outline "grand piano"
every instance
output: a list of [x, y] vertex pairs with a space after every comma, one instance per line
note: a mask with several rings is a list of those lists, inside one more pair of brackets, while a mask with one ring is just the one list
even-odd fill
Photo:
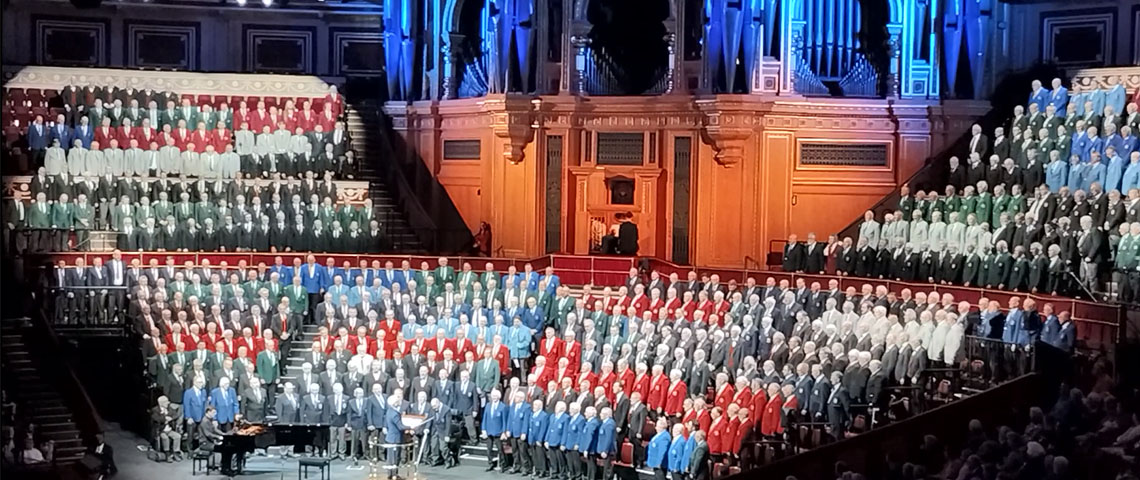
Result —
[[276, 424], [254, 424], [246, 423], [237, 427], [230, 433], [225, 435], [220, 443], [215, 446], [215, 452], [222, 454], [222, 473], [228, 475], [236, 475], [242, 472], [246, 455], [257, 449], [264, 449], [271, 446], [292, 446], [294, 453], [304, 453], [307, 447], [311, 447], [316, 451], [323, 450], [328, 444], [328, 425]]

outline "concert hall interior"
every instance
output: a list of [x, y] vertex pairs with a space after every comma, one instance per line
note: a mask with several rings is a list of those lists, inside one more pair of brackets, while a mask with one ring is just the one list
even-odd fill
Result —
[[1140, 0], [2, 0], [1, 184], [0, 476], [25, 479], [279, 478], [453, 480], [498, 476], [531, 480], [961, 479], [1140, 480], [1140, 279]]

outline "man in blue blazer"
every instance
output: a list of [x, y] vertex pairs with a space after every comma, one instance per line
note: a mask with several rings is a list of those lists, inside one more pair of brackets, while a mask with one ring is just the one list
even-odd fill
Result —
[[77, 139], [81, 141], [82, 146], [89, 149], [94, 138], [94, 128], [88, 124], [89, 120], [86, 116], [80, 117], [79, 125], [77, 125], [73, 130], [73, 140]]
[[1048, 105], [1054, 106], [1058, 116], [1063, 118], [1065, 115], [1068, 101], [1069, 101], [1067, 88], [1063, 87], [1061, 78], [1054, 78], [1052, 81], [1052, 90], [1049, 98]]
[[521, 314], [523, 322], [527, 327], [534, 331], [543, 331], [546, 315], [544, 309], [538, 305], [536, 297], [530, 297], [526, 299], [527, 307], [523, 310]]
[[585, 408], [585, 422], [578, 434], [576, 445], [577, 450], [580, 455], [580, 461], [585, 463], [585, 471], [587, 480], [596, 478], [597, 469], [596, 458], [597, 437], [601, 422], [597, 417], [597, 411], [592, 405]]
[[687, 444], [687, 440], [684, 435], [684, 424], [678, 423], [673, 425], [673, 439], [670, 445], [668, 453], [668, 470], [674, 473], [675, 478], [684, 475], [687, 471], [687, 460], [686, 456]]
[[71, 128], [66, 125], [64, 114], [59, 114], [54, 125], [53, 123], [50, 130], [48, 144], [53, 140], [59, 140], [60, 146], [66, 149], [70, 148], [73, 144], [73, 133]]
[[560, 285], [560, 277], [554, 274], [554, 269], [551, 265], [545, 268], [545, 274], [541, 277], [541, 281], [544, 281], [546, 285], [547, 294], [554, 295]]
[[205, 389], [205, 380], [201, 377], [195, 377], [192, 387], [184, 392], [182, 400], [183, 410], [183, 414], [187, 424], [187, 438], [192, 439], [197, 438], [197, 429], [204, 416], [208, 397], [208, 394]]
[[568, 427], [569, 416], [566, 412], [567, 405], [564, 401], [560, 401], [555, 404], [554, 413], [549, 416], [547, 422], [548, 426], [544, 438], [549, 473], [551, 478], [566, 478], [568, 474], [564, 457], [562, 451]]
[[518, 285], [522, 288], [528, 291], [534, 291], [538, 289], [538, 284], [540, 277], [538, 273], [534, 271], [532, 265], [528, 263], [524, 265], [524, 271], [519, 274], [519, 280]]
[[526, 438], [529, 428], [528, 420], [531, 411], [525, 400], [525, 393], [521, 391], [515, 391], [509, 415], [507, 428], [512, 450], [511, 461], [512, 466], [510, 472], [512, 474], [521, 472], [528, 473], [530, 469], [530, 463]]
[[378, 278], [380, 278], [382, 285], [386, 288], [391, 289], [393, 284], [398, 283], [402, 286], [405, 282], [404, 277], [401, 271], [395, 269], [392, 261], [387, 261], [383, 269], [378, 274]]
[[668, 424], [666, 418], [659, 418], [656, 423], [655, 428], [657, 433], [653, 436], [648, 446], [646, 465], [653, 469], [655, 480], [665, 480], [669, 469], [668, 460], [668, 456], [672, 439], [668, 430]]
[[293, 274], [301, 276], [301, 284], [304, 286], [309, 297], [309, 312], [310, 318], [314, 318], [316, 305], [321, 302], [321, 295], [323, 288], [326, 271], [325, 267], [316, 262], [315, 255], [309, 254], [305, 264], [299, 267], [299, 271]]
[[223, 432], [229, 431], [232, 427], [234, 420], [238, 417], [239, 407], [237, 396], [235, 390], [230, 387], [230, 382], [229, 378], [223, 377], [219, 379], [218, 386], [210, 392], [208, 405], [216, 408], [216, 420], [218, 421], [219, 427]]
[[572, 403], [569, 407], [570, 416], [561, 449], [564, 455], [564, 459], [569, 471], [569, 478], [573, 479], [581, 477], [583, 472], [583, 463], [578, 448], [578, 443], [581, 433], [585, 427], [587, 418], [580, 414], [580, 405], [577, 403]]
[[1050, 90], [1044, 89], [1040, 80], [1032, 80], [1032, 90], [1027, 105], [1032, 104], [1037, 104], [1041, 112], [1045, 112], [1045, 107], [1048, 105], [1050, 97]]
[[616, 423], [612, 417], [614, 413], [610, 407], [603, 407], [599, 415], [600, 423], [598, 427], [594, 451], [597, 457], [601, 461], [603, 468], [602, 479], [609, 479], [613, 478], [613, 465], [614, 457], [617, 451], [616, 432]]
[[482, 438], [487, 441], [487, 453], [488, 467], [485, 471], [491, 471], [495, 468], [494, 454], [499, 453], [498, 461], [500, 473], [505, 473], [505, 457], [503, 452], [502, 443], [506, 436], [508, 417], [508, 406], [501, 401], [501, 392], [496, 389], [491, 391], [489, 399], [484, 407], [481, 424], [482, 428]]
[[33, 155], [33, 165], [38, 166], [43, 164], [43, 158], [49, 143], [49, 132], [47, 126], [44, 125], [44, 119], [42, 115], [36, 115], [35, 119], [28, 126], [26, 137], [27, 135], [28, 148]]
[[546, 451], [544, 447], [546, 434], [549, 422], [549, 414], [545, 413], [543, 401], [539, 399], [534, 399], [528, 421], [526, 440], [532, 468], [532, 476], [541, 478], [545, 478], [548, 474]]

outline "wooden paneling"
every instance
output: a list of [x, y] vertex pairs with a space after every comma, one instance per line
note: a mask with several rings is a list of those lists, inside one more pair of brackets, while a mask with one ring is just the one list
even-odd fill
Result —
[[70, 17], [37, 15], [32, 17], [33, 29], [32, 45], [36, 63], [42, 65], [81, 66], [100, 66], [108, 63], [110, 56], [110, 21], [80, 17]]
[[483, 217], [481, 195], [483, 177], [482, 172], [482, 161], [475, 161], [449, 161], [441, 164], [437, 178], [464, 219], [469, 228], [475, 231]]
[[[918, 102], [830, 99], [774, 99], [755, 96], [684, 97], [592, 97], [586, 101], [570, 97], [519, 97], [494, 95], [481, 98], [385, 105], [385, 110], [424, 164], [436, 177], [469, 225], [488, 220], [494, 229], [495, 255], [532, 257], [546, 252], [548, 214], [546, 136], [562, 136], [561, 246], [567, 253], [586, 254], [597, 238], [618, 212], [632, 212], [640, 233], [640, 256], [669, 256], [678, 251], [675, 237], [687, 227], [688, 260], [696, 265], [724, 268], [740, 267], [748, 256], [762, 262], [772, 245], [793, 233], [802, 236], [815, 231], [822, 239], [846, 226], [918, 168], [930, 154], [935, 127], [965, 128], [977, 110]], [[799, 161], [803, 142], [886, 146], [886, 162], [804, 165]], [[641, 133], [646, 140], [644, 162], [638, 165], [601, 165], [595, 162], [598, 132]], [[688, 196], [676, 196], [675, 137], [691, 137]], [[444, 140], [480, 138], [480, 161], [442, 158]], [[633, 205], [612, 205], [606, 181], [616, 176], [632, 179], [635, 187]], [[688, 203], [688, 215], [678, 215], [677, 197]]]
[[819, 240], [824, 241], [828, 235], [843, 229], [852, 221], [894, 189], [894, 183], [876, 184], [793, 184], [788, 233], [797, 234], [802, 240], [810, 232], [816, 233]]
[[245, 24], [243, 28], [243, 54], [245, 70], [255, 72], [306, 73], [316, 73], [314, 57], [316, 29], [312, 27], [286, 27], [267, 25]]
[[159, 68], [196, 71], [200, 64], [200, 46], [201, 26], [199, 22], [178, 22], [174, 21], [156, 22], [132, 21], [124, 21], [125, 34], [124, 47], [124, 57], [128, 66], [142, 68]]

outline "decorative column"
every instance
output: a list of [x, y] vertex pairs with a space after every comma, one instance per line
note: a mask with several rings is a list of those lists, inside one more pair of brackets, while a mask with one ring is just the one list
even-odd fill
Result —
[[492, 205], [490, 222], [496, 233], [494, 250], [511, 257], [535, 256], [543, 254], [543, 217], [544, 193], [541, 167], [545, 161], [537, 154], [535, 138], [538, 105], [538, 100], [530, 96], [510, 94], [491, 94], [481, 102], [482, 113], [487, 116], [490, 129], [488, 148], [484, 149], [484, 171], [488, 173], [483, 183], [483, 196], [490, 196], [488, 205]]

